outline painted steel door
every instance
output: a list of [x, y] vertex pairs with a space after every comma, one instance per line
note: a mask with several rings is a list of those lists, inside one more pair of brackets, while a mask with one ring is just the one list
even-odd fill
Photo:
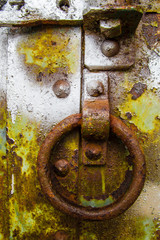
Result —
[[[159, 76], [160, 68], [160, 8], [159, 1], [131, 3], [143, 8], [144, 13], [135, 33], [135, 44], [136, 48], [135, 64], [127, 70], [106, 71], [110, 81], [109, 96], [111, 113], [122, 119], [125, 124], [133, 130], [145, 154], [147, 170], [145, 185], [137, 201], [124, 213], [114, 219], [99, 221], [88, 221], [70, 216], [54, 208], [41, 190], [37, 172], [37, 158], [40, 147], [48, 132], [59, 122], [70, 115], [81, 112], [82, 96], [84, 89], [82, 89], [83, 81], [82, 77], [83, 57], [85, 49], [83, 23], [81, 15], [85, 3], [77, 1], [61, 3], [58, 9], [60, 18], [65, 14], [70, 14], [68, 22], [57, 25], [50, 20], [49, 13], [52, 17], [55, 4], [49, 1], [39, 3], [35, 1], [26, 1], [26, 3], [18, 5], [18, 9], [16, 4], [2, 3], [0, 15], [1, 24], [0, 33], [0, 57], [1, 61], [0, 68], [1, 77], [0, 92], [0, 154], [1, 158], [0, 171], [0, 204], [0, 239], [49, 239], [111, 240], [116, 239], [153, 240], [160, 239], [160, 189], [159, 185], [160, 177], [160, 102], [159, 98], [160, 80]], [[69, 179], [61, 179], [62, 189], [69, 191], [71, 199], [77, 191], [89, 191], [87, 187], [88, 182], [78, 182], [78, 176], [83, 177], [83, 168], [77, 177], [76, 166], [80, 153], [80, 135], [79, 130], [75, 129], [64, 138], [56, 147], [51, 156], [57, 159], [66, 158], [71, 162]], [[108, 173], [108, 186], [114, 191], [121, 185], [126, 177], [131, 182], [132, 160], [127, 150], [120, 140], [111, 133], [108, 143], [109, 149], [109, 155], [115, 168], [110, 165], [112, 174]], [[37, 22], [36, 26], [32, 26], [32, 20], [39, 19], [44, 14], [43, 21]], [[17, 22], [24, 18], [24, 27]], [[118, 0], [117, 5], [129, 4]], [[95, 189], [100, 192], [105, 190], [104, 184], [101, 189]], [[94, 205], [100, 206], [101, 202], [96, 201]], [[96, 2], [90, 5], [99, 5], [99, 1]], [[33, 18], [29, 23], [27, 16]], [[75, 24], [70, 24], [75, 17]], [[84, 205], [89, 203], [83, 199]], [[109, 5], [114, 3], [110, 0]], [[10, 23], [6, 22], [10, 18]]]

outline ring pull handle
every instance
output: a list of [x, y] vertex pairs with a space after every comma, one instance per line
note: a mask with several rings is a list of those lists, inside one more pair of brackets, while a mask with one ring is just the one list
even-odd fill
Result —
[[95, 220], [110, 219], [119, 215], [125, 211], [135, 202], [141, 191], [143, 187], [145, 179], [145, 173], [146, 171], [144, 155], [134, 134], [121, 120], [110, 114], [110, 124], [111, 130], [117, 137], [121, 139], [128, 149], [133, 157], [133, 176], [132, 181], [127, 192], [116, 201], [109, 205], [95, 208], [82, 206], [78, 203], [69, 201], [57, 192], [55, 187], [56, 181], [51, 181], [51, 174], [56, 174], [51, 172], [50, 163], [49, 165], [52, 150], [56, 145], [64, 136], [66, 134], [78, 127], [81, 127], [82, 121], [82, 114], [75, 114], [66, 118], [54, 127], [45, 139], [40, 149], [38, 156], [38, 173], [41, 186], [43, 191], [46, 195], [50, 201], [53, 206], [66, 213], [74, 217], [77, 217], [82, 219]]

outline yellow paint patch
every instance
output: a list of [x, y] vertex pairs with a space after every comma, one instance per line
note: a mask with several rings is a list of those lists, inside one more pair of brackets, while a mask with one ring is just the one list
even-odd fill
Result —
[[159, 125], [160, 120], [158, 119], [160, 114], [160, 101], [158, 97], [154, 93], [150, 91], [145, 91], [147, 92], [143, 93], [141, 97], [140, 97], [136, 100], [131, 99], [131, 95], [129, 93], [128, 97], [123, 104], [118, 107], [121, 113], [121, 117], [124, 119], [127, 119], [126, 113], [129, 112], [132, 114], [132, 119], [128, 122], [135, 124], [138, 128], [140, 130], [143, 132], [147, 132], [145, 133], [152, 131], [156, 128], [157, 125]]
[[10, 137], [10, 138], [15, 139], [16, 150], [16, 154], [23, 159], [22, 164], [22, 169], [21, 167], [22, 175], [24, 172], [27, 176], [30, 172], [30, 165], [32, 162], [32, 158], [35, 159], [37, 158], [39, 147], [38, 149], [37, 142], [37, 130], [39, 126], [38, 124], [34, 124], [33, 122], [28, 121], [28, 119], [24, 118], [22, 120], [21, 116], [17, 116], [15, 124], [12, 124], [12, 122], [10, 118], [8, 121], [8, 133]]
[[80, 39], [77, 38], [76, 33], [74, 36], [72, 31], [67, 28], [53, 28], [49, 27], [44, 30], [40, 29], [40, 30], [29, 35], [27, 39], [18, 46], [19, 53], [24, 55], [26, 64], [36, 66], [36, 72], [45, 72], [49, 74], [58, 71], [59, 68], [63, 69], [64, 72], [69, 73], [75, 73], [78, 66], [78, 62], [79, 56], [77, 56], [77, 49], [79, 45]]
[[0, 232], [0, 240], [3, 240], [4, 238], [4, 237]]

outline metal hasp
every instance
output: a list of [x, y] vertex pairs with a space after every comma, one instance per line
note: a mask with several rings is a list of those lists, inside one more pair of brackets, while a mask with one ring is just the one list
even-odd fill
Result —
[[135, 63], [135, 58], [134, 33], [142, 16], [142, 12], [140, 10], [133, 7], [129, 7], [125, 6], [121, 7], [116, 7], [90, 8], [84, 11], [84, 17], [85, 41], [85, 56], [84, 63], [87, 69], [91, 71], [102, 70], [124, 70], [129, 68]]
[[[52, 150], [56, 145], [58, 141], [60, 141], [64, 135], [71, 131], [75, 128], [81, 126], [81, 114], [75, 114], [77, 115], [72, 115], [65, 119], [54, 127], [50, 133], [48, 134], [41, 147], [38, 157], [38, 168], [39, 178], [41, 185], [42, 189], [52, 204], [60, 210], [75, 217], [92, 220], [98, 220], [109, 219], [117, 216], [122, 213], [130, 207], [135, 201], [139, 195], [143, 187], [145, 176], [145, 163], [144, 156], [142, 152], [138, 142], [133, 133], [122, 121], [115, 117], [111, 115], [110, 119], [111, 121], [111, 129], [125, 144], [129, 150], [133, 158], [134, 167], [133, 176], [132, 182], [126, 194], [122, 195], [118, 200], [113, 203], [106, 206], [96, 208], [92, 207], [85, 207], [80, 204], [74, 202], [70, 200], [64, 199], [64, 197], [57, 193], [54, 184], [56, 184], [54, 173], [50, 167], [50, 158]], [[55, 181], [51, 181], [51, 173], [54, 180]]]
[[[82, 83], [83, 87], [82, 100], [82, 114], [73, 114], [63, 120], [53, 128], [44, 141], [40, 149], [38, 157], [38, 173], [42, 189], [53, 205], [59, 209], [75, 217], [91, 220], [98, 220], [109, 219], [117, 216], [129, 208], [135, 201], [139, 195], [143, 187], [145, 178], [145, 161], [143, 153], [133, 132], [121, 120], [110, 114], [109, 101], [109, 83], [108, 70], [125, 70], [134, 64], [134, 33], [142, 14], [138, 11], [131, 7], [105, 8], [99, 9], [89, 9], [84, 15], [84, 40], [83, 44], [84, 50], [82, 72]], [[130, 184], [123, 187], [120, 185], [116, 190], [110, 189], [106, 182], [107, 178], [111, 178], [114, 164], [112, 160], [109, 160], [108, 151], [108, 140], [111, 132], [123, 142], [129, 151], [132, 159], [132, 164], [131, 168], [133, 168]], [[78, 158], [75, 156], [70, 159], [57, 159], [51, 152], [57, 149], [57, 144], [62, 141], [65, 136], [77, 128], [81, 128], [81, 140], [79, 154]], [[68, 187], [63, 188], [60, 183], [65, 181], [68, 182], [76, 183], [75, 191], [70, 192]], [[71, 176], [74, 171], [74, 181]]]

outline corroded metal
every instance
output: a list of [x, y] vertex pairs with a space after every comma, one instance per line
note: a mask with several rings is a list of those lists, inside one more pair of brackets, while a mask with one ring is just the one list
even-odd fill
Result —
[[126, 33], [128, 34], [133, 33], [134, 33], [142, 16], [142, 10], [139, 8], [128, 6], [121, 6], [123, 7], [114, 6], [114, 9], [112, 6], [110, 7], [106, 4], [102, 6], [104, 7], [99, 7], [95, 8], [91, 6], [92, 7], [90, 7], [84, 11], [84, 28], [95, 32], [96, 31], [100, 31], [100, 20], [115, 19], [120, 19], [122, 26], [122, 35]]
[[[64, 229], [70, 233], [70, 239], [73, 239], [76, 231], [76, 221], [71, 219], [67, 220], [67, 217], [63, 214], [54, 210], [46, 200], [41, 190], [37, 175], [36, 166], [36, 160], [41, 143], [47, 131], [68, 115], [68, 109], [72, 112], [79, 112], [80, 104], [80, 65], [81, 43], [81, 30], [78, 28], [40, 26], [37, 28], [15, 28], [9, 29], [9, 35], [7, 59], [5, 66], [8, 68], [7, 85], [7, 109], [8, 113], [7, 122], [8, 132], [7, 134], [9, 143], [7, 147], [8, 151], [8, 188], [5, 189], [8, 191], [9, 200], [4, 202], [5, 206], [9, 205], [9, 224], [5, 224], [10, 236], [3, 239], [15, 238], [24, 239], [54, 239], [54, 233], [60, 229]], [[59, 79], [69, 81], [72, 94], [65, 99], [56, 97], [52, 89], [55, 82]], [[73, 145], [76, 146], [77, 137], [74, 135], [68, 142], [64, 152], [69, 152], [74, 155], [74, 150]], [[5, 74], [5, 68], [3, 63], [1, 72]], [[6, 85], [0, 84], [2, 91]], [[5, 39], [2, 43], [6, 46], [7, 40]], [[70, 166], [71, 171], [74, 172], [74, 166]], [[3, 217], [8, 215], [6, 210]], [[1, 51], [2, 57], [5, 51]], [[73, 172], [72, 175], [72, 184], [73, 182]], [[58, 159], [64, 159], [63, 156]], [[69, 108], [65, 108], [68, 104]], [[70, 173], [66, 176], [70, 177]]]
[[135, 51], [134, 36], [130, 36], [128, 35], [119, 37], [118, 42], [118, 46], [114, 44], [116, 48], [115, 47], [116, 51], [114, 52], [118, 54], [113, 57], [109, 56], [105, 56], [102, 52], [102, 45], [105, 40], [106, 42], [106, 38], [100, 33], [99, 32], [95, 33], [93, 31], [85, 30], [85, 44], [84, 61], [85, 67], [91, 71], [102, 70], [100, 71], [109, 70], [124, 70], [128, 69], [135, 64]]
[[54, 240], [68, 240], [69, 239], [69, 235], [64, 231], [57, 231], [54, 236]]
[[[8, 99], [8, 109], [11, 113], [11, 117], [14, 123], [18, 111], [23, 112], [23, 114], [29, 116], [30, 119], [35, 119], [43, 124], [44, 128], [49, 129], [53, 123], [57, 123], [70, 114], [80, 112], [80, 95], [81, 61], [81, 31], [79, 27], [75, 27], [71, 28], [67, 27], [59, 27], [59, 28], [48, 26], [44, 27], [40, 26], [39, 27], [17, 29], [11, 29], [9, 34], [8, 61], [8, 95], [10, 96]], [[54, 89], [59, 97], [56, 96], [53, 91], [53, 86], [54, 84]], [[66, 96], [69, 95], [64, 100], [62, 97]], [[69, 94], [70, 91], [73, 94]]]
[[103, 140], [107, 138], [109, 131], [109, 105], [108, 100], [97, 99], [92, 101], [90, 100], [84, 102], [83, 107], [83, 113], [82, 130], [81, 130], [83, 138], [85, 138]]
[[118, 54], [120, 47], [119, 48], [119, 43], [117, 41], [113, 40], [105, 40], [102, 44], [101, 46], [101, 50], [104, 55], [108, 57], [112, 57]]
[[53, 86], [53, 90], [56, 96], [60, 98], [65, 98], [69, 95], [70, 91], [70, 85], [68, 81], [62, 80], [58, 80]]
[[88, 159], [93, 160], [99, 160], [97, 159], [101, 158], [102, 153], [102, 149], [101, 145], [93, 142], [94, 143], [88, 143], [85, 150], [85, 154]]
[[91, 80], [93, 81], [88, 82], [87, 87], [86, 85], [87, 92], [90, 96], [94, 97], [98, 97], [100, 95], [104, 93], [104, 87], [101, 81], [95, 80]]
[[54, 167], [55, 171], [56, 174], [62, 177], [64, 177], [68, 174], [69, 170], [69, 165], [68, 161], [67, 161], [64, 159], [60, 160], [59, 160], [55, 163]]
[[[1, 149], [1, 180], [1, 210], [0, 239], [32, 239], [37, 240], [41, 238], [46, 240], [54, 238], [54, 232], [62, 228], [71, 233], [70, 239], [78, 238], [99, 240], [102, 239], [132, 240], [139, 239], [158, 239], [160, 236], [159, 228], [160, 224], [159, 216], [160, 210], [160, 197], [159, 193], [160, 171], [159, 156], [160, 152], [159, 145], [159, 138], [160, 134], [159, 127], [160, 116], [159, 91], [159, 70], [160, 58], [159, 43], [160, 23], [159, 19], [160, 5], [159, 1], [139, 0], [130, 2], [130, 4], [135, 4], [144, 7], [142, 8], [149, 12], [145, 14], [136, 32], [136, 51], [135, 66], [129, 71], [110, 72], [110, 102], [111, 112], [120, 117], [133, 129], [143, 148], [146, 156], [147, 166], [147, 180], [144, 189], [136, 202], [126, 213], [115, 219], [98, 223], [97, 221], [92, 222], [82, 221], [78, 224], [74, 219], [67, 217], [54, 209], [45, 199], [41, 191], [36, 174], [36, 166], [35, 162], [40, 143], [48, 130], [55, 124], [64, 117], [62, 113], [57, 118], [57, 114], [51, 115], [48, 106], [53, 112], [57, 104], [51, 105], [52, 100], [46, 92], [42, 91], [41, 85], [46, 85], [50, 81], [44, 73], [38, 73], [32, 86], [38, 85], [37, 90], [40, 86], [40, 91], [35, 97], [39, 105], [45, 106], [41, 108], [42, 113], [38, 119], [39, 112], [36, 112], [38, 105], [34, 108], [33, 104], [27, 103], [26, 107], [27, 111], [22, 112], [20, 101], [24, 98], [24, 103], [27, 99], [21, 87], [19, 92], [17, 91], [23, 79], [21, 75], [19, 83], [18, 76], [11, 81], [12, 69], [16, 71], [17, 65], [9, 67], [8, 93], [7, 98], [14, 96], [16, 91], [17, 97], [12, 106], [8, 101], [8, 121], [7, 119], [8, 131], [7, 135], [8, 145], [7, 147], [9, 163], [8, 168], [6, 158], [3, 149]], [[11, 7], [8, 3], [2, 7], [0, 14], [1, 24], [9, 25], [16, 24], [20, 25], [24, 23], [29, 25], [41, 23], [47, 23], [45, 17], [53, 14], [59, 12], [53, 8], [54, 1], [47, 0], [43, 1], [37, 1], [36, 8], [30, 3], [34, 1], [26, 0], [27, 4], [19, 10], [15, 7]], [[4, 41], [1, 33], [1, 42], [2, 46], [1, 57], [1, 92], [5, 87], [3, 81], [5, 77], [5, 69], [8, 65], [4, 50], [7, 52], [7, 36]], [[147, 89], [136, 99], [132, 99], [133, 95], [130, 92], [137, 82], [140, 82], [147, 85]], [[70, 140], [65, 138], [65, 142], [70, 146], [69, 150], [65, 149], [66, 156], [70, 156], [71, 149], [74, 149], [76, 155], [73, 138]], [[30, 77], [24, 80], [23, 89], [29, 80], [33, 80], [34, 68], [29, 68], [28, 72]], [[74, 15], [70, 23], [63, 19], [59, 24], [83, 24], [81, 19], [74, 21]], [[106, 0], [102, 1], [90, 1], [90, 4], [94, 5], [98, 4], [105, 5]], [[15, 33], [19, 34], [17, 30], [13, 27], [12, 32], [14, 36], [9, 42], [14, 41]], [[5, 135], [3, 130], [1, 134], [3, 140], [1, 145], [5, 146]], [[1, 114], [3, 113], [5, 100], [2, 96]], [[9, 60], [12, 53], [17, 51], [9, 47]], [[120, 146], [118, 146], [117, 151], [118, 162], [121, 160], [119, 152]], [[29, 93], [30, 101], [34, 93], [27, 88]], [[2, 114], [2, 130], [6, 117]], [[127, 1], [117, 1], [117, 4], [128, 4]], [[33, 112], [36, 117], [34, 121], [30, 121]], [[24, 69], [28, 68], [29, 64], [24, 61]], [[122, 171], [118, 170], [118, 176], [120, 179]], [[113, 1], [110, 0], [106, 2], [112, 5]], [[69, 12], [74, 11], [71, 5]], [[51, 21], [52, 24], [60, 22], [57, 21]], [[53, 82], [48, 89], [52, 89]], [[75, 105], [80, 106], [77, 100]], [[112, 143], [112, 148], [115, 141], [115, 137]], [[37, 56], [33, 50], [35, 57], [35, 62]], [[127, 158], [131, 163], [133, 159]], [[66, 65], [65, 59], [61, 60]], [[78, 108], [73, 111], [79, 112]], [[16, 63], [15, 58], [12, 63]], [[52, 90], [49, 95], [53, 95]], [[65, 185], [66, 179], [63, 179]], [[36, 47], [40, 44], [37, 42]], [[46, 114], [43, 113], [45, 108]], [[35, 19], [37, 23], [33, 23]], [[11, 20], [9, 24], [8, 19]]]
[[121, 23], [120, 19], [109, 19], [105, 21], [101, 20], [100, 23], [100, 29], [101, 33], [103, 33], [106, 38], [113, 38], [121, 35], [122, 31], [121, 30]]
[[145, 163], [144, 156], [142, 152], [138, 142], [132, 131], [119, 119], [111, 115], [111, 129], [125, 144], [133, 157], [134, 169], [133, 174], [133, 178], [130, 186], [128, 190], [125, 195], [120, 198], [120, 200], [106, 207], [94, 209], [90, 208], [83, 207], [78, 205], [73, 205], [66, 201], [60, 196], [57, 195], [50, 181], [50, 173], [49, 164], [51, 152], [52, 149], [61, 138], [67, 133], [77, 127], [81, 125], [81, 114], [76, 114], [68, 117], [54, 127], [51, 131], [47, 136], [42, 145], [40, 151], [38, 155], [38, 170], [39, 178], [41, 185], [42, 189], [49, 199], [52, 204], [59, 209], [73, 216], [78, 217], [85, 219], [95, 220], [109, 219], [114, 217], [120, 214], [129, 208], [135, 201], [139, 195], [143, 187], [145, 178]]

